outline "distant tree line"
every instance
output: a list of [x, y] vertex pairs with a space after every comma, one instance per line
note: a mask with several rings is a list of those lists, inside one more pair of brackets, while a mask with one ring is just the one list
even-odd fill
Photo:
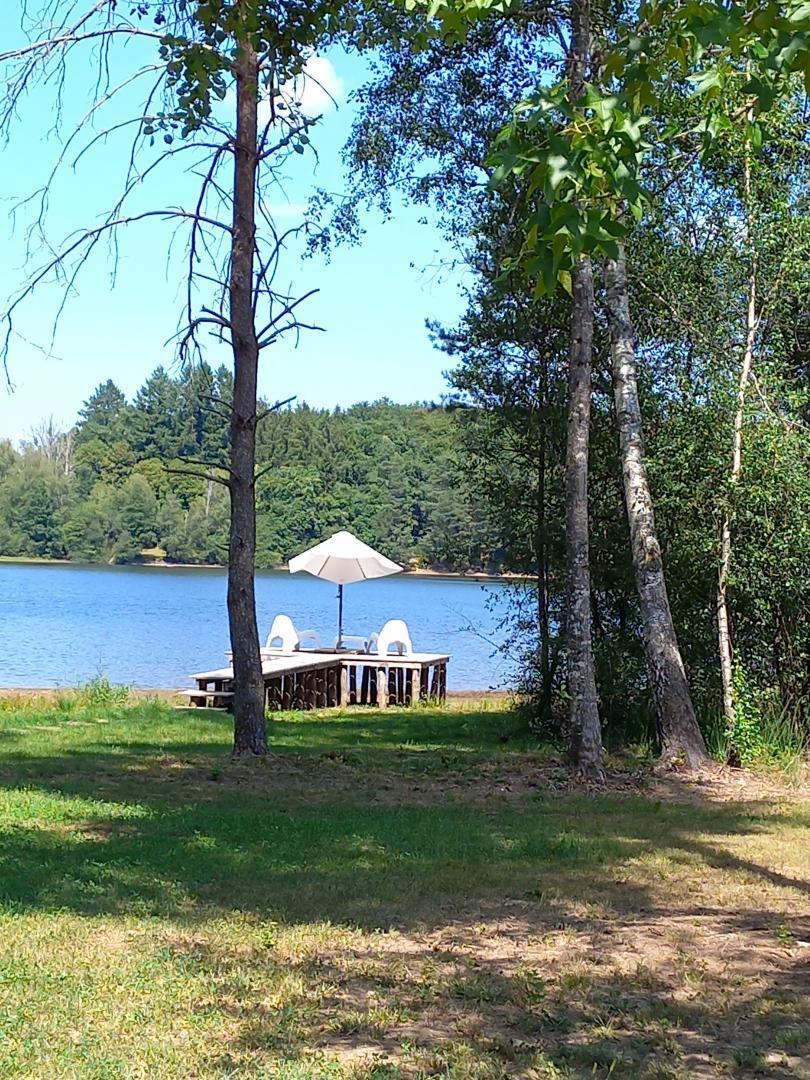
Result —
[[[7, 441], [0, 443], [0, 555], [61, 558], [92, 562], [130, 562], [150, 552], [180, 563], [224, 563], [227, 558], [228, 512], [226, 489], [201, 474], [222, 472], [227, 464], [228, 425], [225, 411], [217, 405], [229, 399], [233, 380], [228, 368], [213, 371], [202, 364], [175, 378], [159, 366], [148, 378], [130, 403], [111, 379], [97, 388], [82, 408], [76, 426], [65, 432], [50, 421], [40, 424], [18, 450]], [[431, 405], [399, 405], [384, 401], [329, 411], [300, 406], [269, 413], [259, 426], [257, 454], [261, 477], [258, 484], [258, 565], [273, 567], [338, 529], [347, 528], [401, 563], [452, 569], [497, 569], [502, 559], [487, 523], [479, 518], [461, 457], [461, 431], [452, 409]]]

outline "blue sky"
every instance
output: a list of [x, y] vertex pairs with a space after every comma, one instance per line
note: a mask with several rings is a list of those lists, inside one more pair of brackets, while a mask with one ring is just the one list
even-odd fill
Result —
[[[384, 396], [400, 401], [436, 399], [447, 389], [442, 374], [448, 360], [431, 346], [424, 325], [426, 317], [452, 322], [462, 309], [459, 272], [446, 269], [450, 256], [435, 225], [419, 223], [425, 211], [398, 206], [392, 220], [369, 214], [363, 243], [337, 249], [328, 263], [320, 257], [302, 260], [290, 251], [282, 274], [300, 293], [316, 287], [320, 293], [307, 302], [303, 317], [326, 330], [281, 342], [264, 352], [259, 390], [269, 398], [297, 397], [317, 406], [345, 405]], [[169, 256], [169, 234], [164, 225], [133, 225], [122, 239], [116, 285], [111, 288], [111, 255], [100, 248], [79, 280], [61, 321], [51, 356], [42, 350], [50, 343], [50, 325], [59, 294], [55, 287], [45, 287], [23, 308], [8, 367], [13, 391], [0, 387], [0, 435], [20, 440], [37, 421], [52, 415], [64, 425], [72, 422], [81, 403], [100, 382], [110, 377], [130, 396], [156, 364], [175, 365], [173, 346], [165, 344], [177, 328], [183, 282], [178, 251]], [[29, 97], [11, 143], [3, 147], [0, 174], [0, 223], [3, 256], [0, 262], [0, 309], [46, 252], [37, 237], [26, 262], [28, 210], [22, 211], [13, 222], [10, 211], [17, 200], [39, 189], [61, 147], [59, 137], [49, 130], [54, 101], [48, 92]], [[351, 90], [362, 83], [365, 68], [357, 58], [333, 53], [318, 73], [338, 99], [311, 134], [320, 158], [296, 158], [277, 201], [281, 221], [293, 222], [315, 185], [339, 192], [345, 184], [338, 156], [352, 121]], [[67, 172], [53, 196], [48, 220], [47, 241], [58, 244], [73, 230], [99, 219], [122, 175], [121, 143], [99, 148], [84, 158], [75, 173]], [[79, 70], [66, 86], [66, 114], [78, 115], [88, 107], [86, 71]], [[17, 2], [0, 11], [0, 41], [5, 46], [15, 36]], [[184, 204], [183, 180], [177, 175], [177, 193], [166, 194], [166, 203]]]

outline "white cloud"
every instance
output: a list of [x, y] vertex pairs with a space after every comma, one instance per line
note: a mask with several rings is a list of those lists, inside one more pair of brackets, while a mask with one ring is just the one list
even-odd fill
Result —
[[[328, 112], [344, 99], [344, 84], [330, 60], [325, 57], [313, 55], [307, 59], [303, 74], [283, 86], [281, 96], [290, 103], [295, 102], [305, 116], [312, 117]], [[266, 123], [269, 118], [269, 103], [265, 102], [260, 105], [259, 123]]]
[[[287, 83], [281, 88], [280, 97], [289, 103], [297, 102], [297, 107], [306, 117], [316, 117], [330, 111], [342, 102], [345, 96], [345, 85], [329, 59], [313, 55], [306, 61], [304, 71], [301, 76]], [[259, 101], [258, 118], [260, 129], [270, 121], [269, 100]], [[227, 93], [222, 106], [232, 118], [235, 107], [235, 91], [232, 85]]]
[[302, 218], [306, 215], [308, 208], [307, 204], [302, 202], [280, 202], [278, 203], [272, 203], [267, 206], [267, 211], [271, 218], [277, 219]]
[[328, 111], [343, 100], [344, 84], [330, 60], [313, 54], [306, 63], [303, 75], [294, 81], [288, 90], [299, 102], [303, 112], [307, 115], [315, 115]]

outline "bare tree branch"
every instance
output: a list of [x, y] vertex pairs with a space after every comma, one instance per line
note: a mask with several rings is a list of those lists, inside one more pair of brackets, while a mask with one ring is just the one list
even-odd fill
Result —
[[143, 29], [133, 26], [110, 27], [84, 33], [71, 33], [28, 44], [19, 48], [0, 53], [0, 62], [7, 62], [22, 59], [32, 54], [46, 57], [52, 53], [69, 46], [93, 40], [124, 34], [128, 36], [135, 36], [161, 40], [164, 34]]

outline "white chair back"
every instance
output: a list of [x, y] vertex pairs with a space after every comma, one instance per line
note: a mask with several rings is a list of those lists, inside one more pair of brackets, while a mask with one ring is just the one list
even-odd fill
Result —
[[277, 614], [274, 619], [265, 644], [265, 649], [285, 653], [291, 653], [297, 650], [300, 642], [299, 635], [290, 617], [285, 614]]
[[414, 652], [408, 628], [403, 620], [394, 619], [386, 622], [380, 632], [376, 637], [376, 645], [377, 653], [381, 656], [388, 655], [393, 647], [397, 655], [410, 656]]

